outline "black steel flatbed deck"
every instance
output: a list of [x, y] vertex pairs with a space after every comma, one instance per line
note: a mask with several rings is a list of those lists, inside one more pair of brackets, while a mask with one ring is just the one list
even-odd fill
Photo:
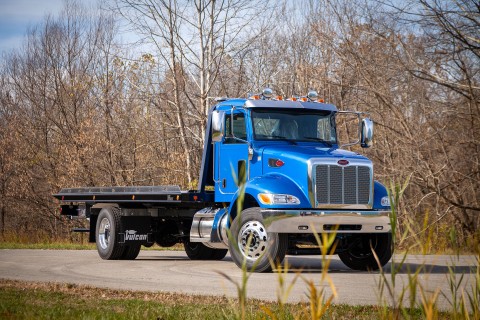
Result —
[[123, 203], [140, 204], [144, 203], [161, 204], [204, 203], [213, 202], [213, 192], [182, 191], [179, 186], [140, 186], [120, 187], [95, 187], [67, 188], [63, 189], [58, 193], [53, 196], [63, 202], [107, 203]]

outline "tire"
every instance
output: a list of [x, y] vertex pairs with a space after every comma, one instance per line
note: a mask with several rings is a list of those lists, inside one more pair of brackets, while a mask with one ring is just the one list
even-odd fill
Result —
[[288, 245], [288, 239], [287, 234], [271, 233], [267, 233], [266, 229], [263, 224], [263, 219], [260, 212], [260, 208], [256, 207], [243, 210], [241, 214], [235, 218], [231, 226], [231, 238], [229, 241], [230, 255], [237, 266], [241, 268], [245, 260], [246, 269], [250, 272], [268, 272], [272, 270], [271, 260], [275, 263], [282, 263], [285, 256]]
[[187, 256], [192, 260], [219, 260], [223, 259], [226, 255], [228, 251], [227, 249], [213, 249], [206, 246], [200, 242], [191, 242], [188, 240], [184, 240], [184, 246]]
[[[379, 265], [383, 267], [392, 258], [392, 238], [391, 233], [387, 234], [364, 234], [354, 238], [351, 247], [346, 251], [339, 254], [341, 261], [348, 267], [354, 270], [360, 270], [364, 271], [371, 270], [379, 270]], [[380, 262], [378, 263], [372, 252], [372, 247], [374, 250]]]
[[141, 245], [129, 245], [124, 247], [124, 251], [120, 259], [123, 260], [135, 260], [138, 255], [141, 249]]
[[221, 260], [225, 257], [228, 252], [228, 249], [213, 249], [213, 252], [211, 258], [208, 260]]
[[116, 207], [107, 207], [100, 210], [96, 225], [96, 240], [97, 250], [101, 258], [105, 260], [116, 260], [121, 259], [124, 254], [125, 246], [123, 243], [119, 243], [117, 235], [122, 229], [122, 224], [120, 214], [120, 209]]

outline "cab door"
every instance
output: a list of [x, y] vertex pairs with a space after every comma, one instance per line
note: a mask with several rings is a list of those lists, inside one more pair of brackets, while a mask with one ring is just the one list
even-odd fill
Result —
[[[224, 135], [223, 140], [215, 143], [215, 160], [214, 164], [215, 168], [215, 200], [221, 202], [230, 202], [233, 196], [236, 192], [241, 184], [246, 181], [248, 169], [248, 149], [246, 120], [245, 113], [241, 110], [233, 110], [226, 113], [223, 126], [224, 130]], [[233, 121], [232, 118], [232, 112], [233, 111]]]

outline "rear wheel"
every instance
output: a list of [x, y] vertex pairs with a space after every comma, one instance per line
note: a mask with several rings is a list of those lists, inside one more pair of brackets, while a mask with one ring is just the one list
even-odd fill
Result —
[[125, 260], [135, 260], [138, 255], [141, 249], [141, 245], [129, 245], [124, 247], [124, 251], [120, 259]]
[[256, 207], [243, 210], [241, 214], [235, 218], [230, 229], [233, 238], [229, 240], [230, 253], [233, 260], [238, 267], [242, 268], [244, 260], [247, 271], [256, 272], [267, 272], [272, 270], [272, 266], [271, 262], [276, 263], [281, 263], [285, 256], [288, 244], [288, 238], [286, 234], [268, 233], [263, 223], [263, 219], [260, 212], [260, 208]]
[[119, 243], [117, 235], [120, 230], [122, 230], [122, 224], [120, 216], [120, 209], [116, 207], [107, 207], [100, 210], [96, 225], [96, 240], [97, 250], [101, 258], [105, 260], [114, 260], [121, 259], [125, 251], [125, 247], [123, 243]]
[[192, 260], [219, 260], [223, 259], [226, 255], [228, 251], [227, 249], [213, 249], [206, 246], [200, 242], [191, 242], [188, 240], [184, 240], [184, 246], [187, 256]]
[[[351, 245], [348, 250], [339, 254], [341, 261], [350, 268], [356, 270], [379, 270], [379, 265], [383, 267], [392, 258], [392, 237], [390, 232], [386, 234], [366, 234], [358, 235], [358, 237], [353, 238]], [[377, 262], [373, 254], [372, 249], [374, 250], [380, 263]]]

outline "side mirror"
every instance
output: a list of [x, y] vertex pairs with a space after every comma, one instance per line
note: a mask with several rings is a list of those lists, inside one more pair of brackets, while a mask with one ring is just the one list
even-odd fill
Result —
[[217, 111], [213, 111], [212, 116], [212, 124], [211, 122], [212, 130], [212, 143], [215, 142], [222, 141], [223, 137], [223, 130], [224, 116], [225, 116], [224, 112]]
[[372, 146], [373, 142], [373, 130], [374, 124], [373, 126], [373, 121], [368, 118], [366, 118], [362, 120], [361, 129], [361, 139], [360, 143], [362, 148], [367, 148]]

